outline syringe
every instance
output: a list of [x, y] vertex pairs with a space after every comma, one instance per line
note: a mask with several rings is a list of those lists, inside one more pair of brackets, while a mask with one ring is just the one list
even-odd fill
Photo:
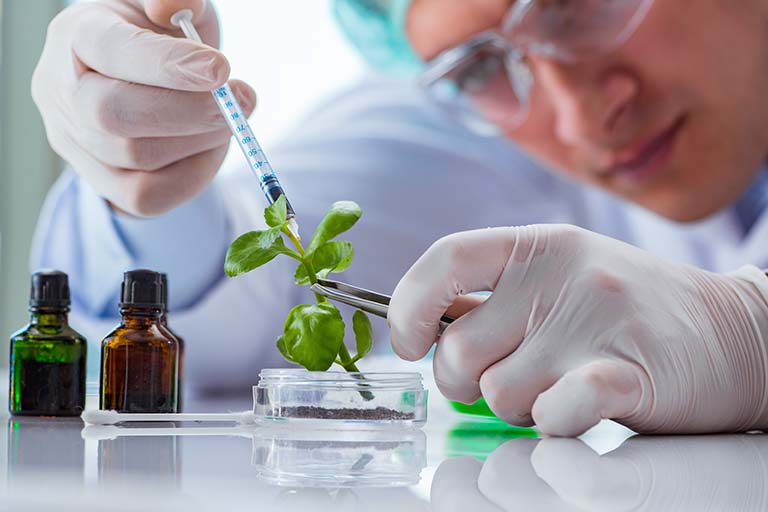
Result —
[[[270, 163], [252, 131], [244, 113], [231, 89], [227, 83], [211, 92], [229, 128], [247, 160], [249, 167], [259, 180], [260, 186], [270, 204], [274, 203], [281, 195], [285, 195], [287, 208], [288, 229], [296, 239], [300, 239], [298, 226], [293, 209]], [[194, 12], [190, 9], [181, 9], [173, 14], [170, 19], [171, 24], [181, 28], [186, 37], [197, 42], [202, 42], [192, 22]]]

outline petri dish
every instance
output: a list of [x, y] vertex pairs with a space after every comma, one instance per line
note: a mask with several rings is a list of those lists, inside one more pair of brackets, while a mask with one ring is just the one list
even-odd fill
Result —
[[314, 428], [355, 428], [359, 429], [401, 427], [420, 427], [427, 421], [427, 392], [424, 388], [421, 374], [414, 372], [367, 372], [351, 373], [340, 371], [319, 372], [302, 369], [263, 369], [260, 374], [258, 384], [253, 387], [255, 420], [260, 423], [274, 424], [279, 422], [310, 426]]

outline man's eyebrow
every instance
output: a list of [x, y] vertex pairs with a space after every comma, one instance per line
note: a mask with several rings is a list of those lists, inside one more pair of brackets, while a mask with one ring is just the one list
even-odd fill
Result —
[[[504, 0], [500, 2], [494, 2], [490, 3], [486, 0], [455, 0], [458, 2], [465, 2], [464, 7], [470, 10], [474, 7], [478, 24], [477, 29], [458, 40], [448, 42], [444, 41], [438, 46], [433, 46], [421, 57], [427, 62], [433, 60], [441, 54], [462, 44], [482, 32], [496, 28], [500, 28], [503, 22], [513, 5], [517, 3], [517, 0]], [[496, 23], [498, 27], [492, 24]]]

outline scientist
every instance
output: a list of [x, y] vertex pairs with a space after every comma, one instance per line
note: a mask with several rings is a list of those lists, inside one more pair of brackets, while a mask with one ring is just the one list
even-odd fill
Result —
[[[536, 422], [545, 433], [575, 436], [606, 417], [642, 432], [707, 432], [768, 428], [768, 278], [758, 269], [768, 267], [768, 179], [763, 169], [768, 151], [768, 0], [673, 0], [550, 1], [524, 0], [337, 0], [335, 8], [343, 28], [371, 62], [404, 78], [418, 68], [427, 94], [407, 80], [371, 79], [330, 99], [270, 154], [303, 226], [314, 226], [332, 201], [351, 198], [362, 204], [364, 219], [350, 234], [358, 255], [345, 280], [383, 291], [395, 288], [389, 320], [394, 351], [409, 361], [424, 357], [436, 340], [438, 319], [446, 309], [465, 314], [443, 333], [434, 356], [435, 379], [447, 398], [470, 402], [483, 395], [497, 414], [515, 425]], [[41, 216], [33, 254], [34, 266], [54, 266], [71, 273], [75, 315], [96, 341], [114, 321], [121, 271], [141, 265], [168, 272], [173, 286], [173, 324], [187, 339], [186, 378], [205, 391], [252, 384], [259, 368], [280, 363], [274, 346], [283, 314], [303, 297], [279, 263], [237, 279], [225, 279], [221, 262], [231, 239], [257, 226], [264, 205], [253, 179], [245, 171], [217, 176], [230, 137], [208, 92], [230, 77], [226, 58], [215, 49], [219, 35], [215, 12], [210, 5], [194, 20], [209, 47], [193, 43], [149, 21], [139, 0], [112, 1], [72, 5], [53, 21], [31, 86], [52, 146], [71, 166], [51, 191]], [[235, 79], [230, 84], [249, 113], [255, 106], [255, 92]], [[493, 291], [485, 302], [467, 293]], [[522, 157], [518, 147], [533, 156], [541, 167]]]

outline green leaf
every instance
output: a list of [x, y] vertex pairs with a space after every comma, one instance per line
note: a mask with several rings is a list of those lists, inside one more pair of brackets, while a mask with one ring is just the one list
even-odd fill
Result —
[[368, 354], [372, 348], [373, 344], [373, 332], [371, 323], [368, 317], [364, 312], [357, 310], [353, 316], [353, 329], [355, 336], [357, 353], [354, 359], [358, 360]]
[[293, 308], [289, 313], [284, 326], [284, 347], [286, 352], [294, 361], [309, 370], [318, 371], [325, 371], [332, 365], [338, 354], [343, 341], [345, 325], [337, 308], [328, 303], [318, 304], [301, 304]]
[[238, 237], [230, 246], [227, 252], [225, 263], [225, 273], [231, 277], [248, 272], [270, 261], [277, 255], [287, 250], [280, 236], [280, 227], [274, 227], [267, 230], [252, 231]]
[[279, 352], [287, 361], [291, 362], [295, 362], [288, 352], [285, 342], [284, 336], [281, 335], [277, 340], [276, 344]]
[[[318, 248], [309, 258], [313, 268], [317, 277], [323, 279], [333, 272], [341, 272], [347, 269], [350, 265], [354, 256], [354, 250], [350, 242], [342, 241], [327, 242]], [[295, 283], [299, 285], [306, 285], [311, 283], [305, 265], [302, 264], [297, 267], [294, 277]]]
[[362, 215], [360, 207], [355, 203], [351, 201], [340, 201], [334, 203], [314, 232], [313, 236], [306, 251], [309, 255], [313, 254], [319, 247], [352, 227]]
[[316, 273], [319, 278], [325, 278], [331, 273], [336, 273], [344, 271], [350, 266], [354, 256], [354, 250], [352, 244], [346, 241], [334, 241], [327, 242], [318, 248], [313, 255], [312, 260], [313, 267]]
[[287, 201], [285, 195], [281, 194], [275, 202], [264, 210], [264, 217], [267, 224], [271, 227], [281, 227], [287, 222]]

